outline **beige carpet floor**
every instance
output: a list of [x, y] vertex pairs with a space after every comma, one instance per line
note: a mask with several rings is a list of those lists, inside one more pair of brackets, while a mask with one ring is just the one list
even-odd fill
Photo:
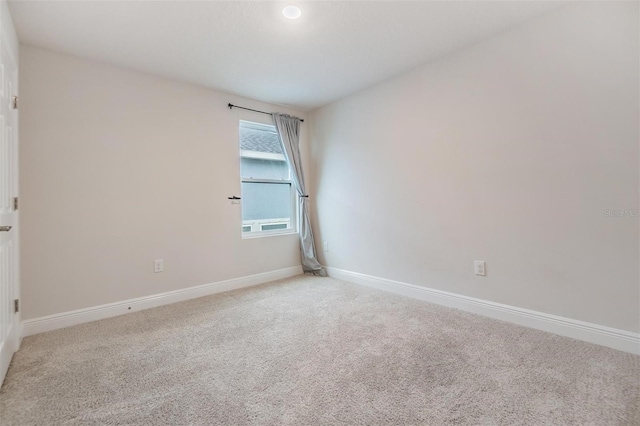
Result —
[[331, 279], [304, 276], [63, 329], [26, 338], [12, 362], [0, 394], [0, 425], [104, 424], [109, 425], [441, 425], [639, 425], [640, 357], [633, 355]]

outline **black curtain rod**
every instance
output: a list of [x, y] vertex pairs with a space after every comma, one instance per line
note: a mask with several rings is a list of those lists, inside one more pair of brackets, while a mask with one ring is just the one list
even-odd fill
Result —
[[[263, 111], [247, 108], [231, 104], [230, 102], [228, 105], [229, 109], [236, 108], [242, 109], [246, 110], [260, 113], [265, 114], [271, 115], [271, 113]], [[302, 122], [304, 122], [304, 119], [297, 118]]]

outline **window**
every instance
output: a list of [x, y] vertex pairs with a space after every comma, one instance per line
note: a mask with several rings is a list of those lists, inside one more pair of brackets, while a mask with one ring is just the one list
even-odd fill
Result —
[[257, 236], [270, 235], [296, 232], [296, 216], [295, 189], [290, 178], [290, 173], [275, 127], [251, 122], [241, 121], [239, 129], [240, 149], [240, 168], [242, 192], [242, 234], [245, 238]]

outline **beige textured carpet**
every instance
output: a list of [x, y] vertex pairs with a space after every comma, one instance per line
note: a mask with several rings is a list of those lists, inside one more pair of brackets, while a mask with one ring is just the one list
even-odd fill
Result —
[[0, 424], [5, 425], [106, 424], [289, 425], [379, 425], [444, 424], [611, 425], [640, 424], [638, 413], [640, 357], [331, 279], [303, 276], [252, 288], [221, 294], [29, 337], [14, 358], [0, 394]]

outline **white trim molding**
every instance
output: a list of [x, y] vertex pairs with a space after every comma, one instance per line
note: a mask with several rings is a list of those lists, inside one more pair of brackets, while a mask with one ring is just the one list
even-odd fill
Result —
[[523, 326], [548, 332], [608, 347], [622, 351], [640, 355], [640, 334], [540, 312], [461, 295], [402, 282], [367, 275], [330, 267], [326, 267], [329, 276], [338, 279], [421, 300], [436, 304], [454, 308], [488, 317], [513, 323]]
[[26, 320], [22, 324], [22, 337], [33, 335], [62, 328], [121, 315], [174, 303], [261, 284], [280, 279], [301, 275], [303, 271], [301, 266], [297, 266], [213, 283], [123, 301], [87, 308]]

